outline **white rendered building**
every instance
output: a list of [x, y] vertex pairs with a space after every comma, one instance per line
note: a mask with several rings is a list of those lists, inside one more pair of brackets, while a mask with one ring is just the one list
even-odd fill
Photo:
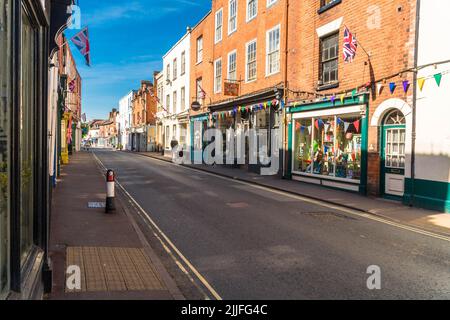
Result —
[[131, 138], [130, 131], [131, 133], [132, 115], [132, 100], [134, 92], [136, 91], [132, 90], [119, 101], [119, 129], [118, 127], [119, 135], [119, 142], [123, 150], [130, 150], [131, 146], [130, 140]]
[[163, 106], [163, 111], [161, 115], [163, 144], [166, 156], [172, 156], [171, 142], [174, 140], [188, 152], [189, 148], [190, 134], [189, 127], [190, 75], [190, 35], [191, 31], [189, 27], [186, 33], [163, 57], [163, 69], [162, 73], [163, 95], [160, 99]]

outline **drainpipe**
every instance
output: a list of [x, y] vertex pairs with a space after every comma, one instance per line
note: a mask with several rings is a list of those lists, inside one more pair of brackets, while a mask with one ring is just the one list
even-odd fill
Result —
[[417, 119], [416, 110], [417, 92], [418, 86], [417, 82], [418, 72], [417, 68], [418, 66], [418, 57], [419, 39], [420, 17], [420, 12], [421, 0], [417, 0], [416, 5], [416, 16], [415, 41], [414, 64], [413, 82], [414, 88], [413, 92], [412, 115], [412, 135], [411, 158], [411, 187], [409, 203], [410, 207], [414, 205], [415, 189], [415, 177], [416, 143], [416, 123]]
[[286, 22], [285, 25], [285, 55], [284, 78], [284, 87], [283, 98], [285, 105], [283, 109], [283, 150], [284, 148], [283, 157], [284, 157], [283, 162], [283, 170], [282, 177], [285, 178], [288, 169], [287, 164], [289, 155], [288, 152], [288, 144], [287, 115], [286, 111], [288, 92], [287, 90], [288, 86], [288, 44], [288, 37], [289, 31], [288, 33], [289, 23], [289, 0], [286, 0], [285, 15]]

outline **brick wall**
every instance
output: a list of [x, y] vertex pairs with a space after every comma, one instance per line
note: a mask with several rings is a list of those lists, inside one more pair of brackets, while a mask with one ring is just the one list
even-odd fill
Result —
[[[196, 100], [196, 94], [197, 90], [196, 81], [198, 78], [202, 78], [202, 88], [206, 93], [206, 98], [202, 101], [198, 101], [204, 105], [200, 110], [196, 111], [190, 110], [190, 115], [193, 116], [207, 112], [207, 105], [209, 103], [212, 96], [213, 86], [212, 82], [213, 80], [213, 64], [211, 63], [213, 59], [212, 50], [213, 52], [213, 15], [210, 13], [191, 30], [191, 45], [190, 64], [191, 68], [190, 77], [190, 86], [191, 90], [190, 95], [190, 104]], [[197, 63], [197, 39], [202, 36], [203, 38], [203, 57], [202, 62]]]
[[[213, 0], [211, 17], [212, 35], [211, 39], [213, 46], [213, 57], [212, 62], [222, 57], [222, 80], [227, 79], [228, 53], [236, 49], [237, 53], [237, 80], [245, 80], [246, 43], [257, 38], [257, 80], [249, 83], [241, 82], [240, 95], [244, 95], [250, 93], [279, 84], [284, 80], [283, 72], [284, 68], [285, 36], [285, 0], [278, 0], [272, 7], [267, 8], [267, 1], [263, 0], [258, 1], [258, 13], [255, 19], [248, 22], [246, 20], [246, 7], [247, 1], [243, 0], [238, 0], [237, 31], [228, 36], [228, 19], [229, 11], [228, 0]], [[266, 76], [266, 32], [279, 24], [280, 26], [280, 72], [270, 76]], [[222, 41], [214, 45], [214, 33], [215, 13], [223, 7], [223, 26]], [[223, 94], [223, 84], [222, 87], [222, 92], [218, 94], [213, 94], [211, 103], [232, 98]], [[213, 69], [210, 70], [214, 74]]]
[[[330, 95], [352, 90], [369, 82], [378, 81], [385, 82], [383, 90], [379, 96], [376, 90], [371, 90], [369, 106], [369, 122], [376, 108], [384, 101], [391, 98], [400, 98], [410, 103], [412, 99], [412, 88], [413, 74], [409, 72], [387, 78], [413, 66], [415, 22], [415, 0], [408, 0], [388, 1], [384, 0], [358, 1], [342, 0], [339, 4], [319, 14], [320, 0], [290, 0], [289, 20], [288, 61], [288, 87], [294, 91], [302, 91]], [[342, 17], [342, 24], [339, 29], [339, 48], [338, 52], [339, 60], [339, 87], [318, 92], [320, 44], [316, 29], [334, 21]], [[370, 194], [379, 194], [379, 153], [378, 128], [372, 126], [369, 130], [369, 143], [368, 190]], [[344, 63], [342, 55], [342, 47], [344, 24], [356, 35], [360, 45], [353, 63]], [[408, 79], [411, 84], [409, 91], [404, 94], [401, 82]], [[290, 93], [288, 99], [292, 101], [306, 99], [300, 95]], [[396, 82], [397, 88], [393, 95], [389, 90], [389, 84], [392, 80]], [[371, 55], [369, 60], [362, 47]]]

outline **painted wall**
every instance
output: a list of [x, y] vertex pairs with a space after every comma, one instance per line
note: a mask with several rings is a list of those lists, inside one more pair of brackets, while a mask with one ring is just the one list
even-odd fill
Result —
[[122, 144], [124, 150], [129, 150], [129, 131], [131, 127], [132, 119], [132, 100], [134, 92], [135, 91], [131, 91], [119, 101], [119, 117], [120, 131], [121, 129], [120, 135], [121, 139], [120, 143]]
[[[422, 92], [418, 88], [417, 104], [416, 108], [417, 112], [416, 168], [416, 191], [419, 197], [435, 198], [434, 204], [440, 207], [444, 207], [450, 212], [450, 127], [449, 123], [450, 115], [450, 63], [427, 66], [418, 72], [418, 78], [426, 78]], [[450, 59], [450, 42], [442, 35], [448, 28], [448, 13], [450, 9], [450, 1], [432, 0], [421, 1], [418, 52], [418, 66], [436, 63]], [[438, 73], [443, 73], [440, 88], [433, 76]]]
[[[162, 100], [165, 107], [169, 113], [164, 112], [163, 125], [165, 126], [170, 125], [171, 129], [171, 139], [173, 134], [172, 132], [173, 125], [176, 124], [177, 128], [175, 138], [180, 142], [180, 134], [181, 132], [178, 120], [176, 118], [179, 114], [189, 113], [190, 101], [190, 57], [191, 35], [189, 30], [163, 57], [163, 75], [162, 79], [164, 86], [164, 95]], [[185, 52], [185, 72], [181, 74], [182, 53]], [[174, 59], [177, 59], [177, 72], [176, 79], [174, 79]], [[181, 89], [185, 87], [184, 100], [184, 105], [182, 105]], [[167, 95], [170, 95], [170, 105], [167, 107]], [[168, 76], [167, 69], [168, 64], [170, 67], [170, 76]], [[176, 104], [174, 107], [174, 94], [176, 92]], [[187, 130], [184, 135], [185, 135], [187, 140], [189, 133]]]

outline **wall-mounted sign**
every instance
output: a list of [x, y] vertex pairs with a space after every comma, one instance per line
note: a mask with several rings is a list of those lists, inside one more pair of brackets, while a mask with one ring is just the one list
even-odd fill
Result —
[[239, 84], [234, 82], [225, 82], [224, 85], [224, 94], [227, 96], [238, 96], [239, 94]]
[[193, 103], [192, 101], [191, 108], [193, 111], [197, 111], [201, 108], [201, 104], [197, 101], [194, 101]]

